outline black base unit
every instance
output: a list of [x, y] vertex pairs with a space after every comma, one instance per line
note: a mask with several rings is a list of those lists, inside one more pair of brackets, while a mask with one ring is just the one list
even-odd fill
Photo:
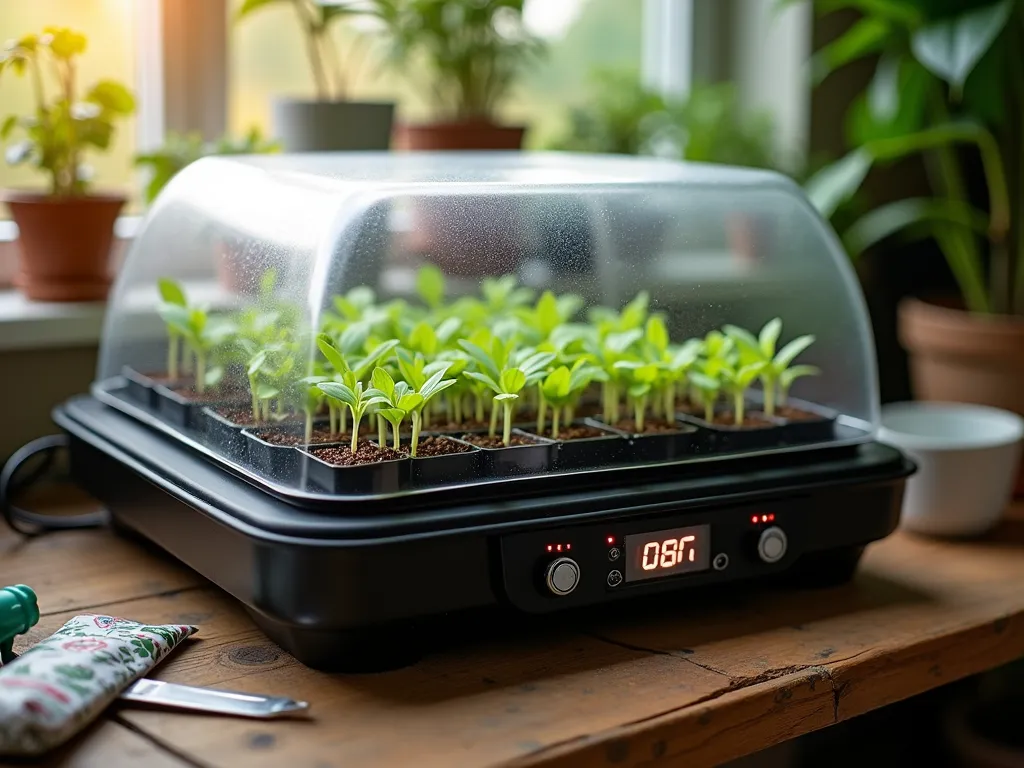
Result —
[[795, 453], [739, 457], [715, 464], [680, 468], [674, 478], [595, 481], [593, 488], [507, 487], [498, 495], [439, 493], [371, 505], [349, 500], [330, 502], [275, 496], [93, 397], [81, 396], [56, 409], [54, 420], [71, 437], [71, 470], [77, 482], [109, 507], [115, 526], [152, 541], [240, 600], [268, 636], [306, 665], [327, 670], [366, 671], [408, 664], [428, 645], [427, 635], [445, 626], [479, 627], [481, 613], [524, 622], [582, 615], [615, 604], [668, 603], [721, 584], [786, 581], [804, 586], [838, 583], [852, 576], [864, 546], [893, 532], [898, 521], [904, 483], [914, 466], [895, 449], [873, 442]]

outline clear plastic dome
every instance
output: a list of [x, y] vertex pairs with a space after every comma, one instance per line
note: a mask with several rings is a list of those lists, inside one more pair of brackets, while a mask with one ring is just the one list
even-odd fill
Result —
[[873, 344], [863, 296], [838, 241], [791, 180], [770, 172], [625, 157], [519, 153], [361, 154], [203, 158], [175, 176], [149, 212], [119, 277], [108, 311], [95, 392], [102, 399], [257, 483], [304, 494], [348, 495], [427, 492], [465, 484], [594, 472], [672, 471], [695, 462], [714, 473], [753, 453], [818, 450], [869, 440], [876, 429], [878, 400]]

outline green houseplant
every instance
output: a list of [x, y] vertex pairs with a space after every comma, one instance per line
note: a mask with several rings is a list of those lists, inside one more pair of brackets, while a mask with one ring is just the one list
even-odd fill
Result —
[[98, 300], [105, 298], [111, 282], [110, 257], [114, 223], [126, 200], [121, 194], [89, 193], [90, 171], [85, 161], [87, 151], [104, 151], [112, 145], [118, 122], [134, 112], [134, 97], [121, 83], [104, 79], [83, 90], [78, 81], [79, 60], [88, 47], [85, 36], [67, 28], [46, 27], [41, 34], [30, 34], [9, 43], [0, 56], [0, 84], [9, 88], [14, 77], [27, 79], [36, 103], [31, 114], [7, 116], [0, 125], [0, 139], [14, 140], [5, 153], [9, 164], [30, 164], [48, 177], [47, 192], [9, 191], [3, 197], [19, 229], [21, 264], [16, 283], [30, 299], [66, 301]]
[[191, 163], [204, 157], [214, 155], [235, 155], [275, 153], [281, 149], [279, 141], [266, 139], [259, 128], [254, 126], [244, 136], [237, 138], [226, 135], [213, 142], [206, 142], [199, 133], [181, 134], [170, 132], [162, 146], [149, 152], [139, 153], [135, 158], [136, 166], [148, 169], [151, 175], [144, 190], [145, 202], [151, 203], [174, 176]]
[[368, 40], [365, 34], [358, 34], [344, 51], [340, 50], [334, 33], [342, 20], [373, 12], [373, 6], [358, 2], [321, 3], [314, 0], [245, 0], [237, 12], [236, 20], [243, 21], [269, 7], [290, 6], [301, 29], [314, 87], [314, 99], [278, 97], [272, 105], [272, 133], [282, 141], [284, 149], [289, 152], [363, 150], [386, 150], [390, 145], [394, 108], [392, 102], [365, 102], [350, 100], [350, 88], [359, 65], [367, 55]]
[[438, 117], [435, 123], [399, 126], [395, 142], [406, 149], [435, 150], [471, 149], [515, 150], [521, 147], [526, 128], [522, 126], [503, 126], [498, 123], [497, 112], [502, 102], [508, 95], [522, 69], [543, 50], [541, 41], [527, 31], [523, 22], [524, 0], [374, 0], [375, 7], [386, 28], [389, 60], [405, 77], [424, 76], [426, 90], [433, 94], [433, 105]]
[[[914, 394], [921, 399], [974, 402], [1024, 413], [1024, 2], [1017, 0], [988, 1], [958, 6], [936, 0], [913, 2], [820, 2], [822, 11], [840, 6], [855, 6], [863, 15], [844, 36], [815, 53], [812, 69], [819, 81], [837, 68], [867, 56], [877, 57], [874, 77], [847, 114], [849, 153], [814, 176], [808, 183], [809, 193], [823, 215], [830, 216], [859, 189], [872, 166], [912, 156], [924, 159], [930, 189], [926, 194], [873, 208], [840, 234], [854, 256], [884, 240], [899, 238], [931, 239], [944, 256], [959, 287], [959, 296], [922, 297], [906, 301], [900, 308], [900, 337], [909, 353]], [[975, 167], [980, 167], [985, 189], [981, 195], [970, 192], [969, 180]]]

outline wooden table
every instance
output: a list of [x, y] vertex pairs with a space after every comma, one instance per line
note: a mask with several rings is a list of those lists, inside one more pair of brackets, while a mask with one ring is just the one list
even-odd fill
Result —
[[104, 719], [49, 760], [50, 765], [238, 766], [345, 766], [686, 766], [715, 765], [1024, 656], [1024, 507], [1017, 507], [995, 534], [980, 542], [951, 544], [897, 534], [871, 547], [853, 584], [822, 591], [742, 591], [711, 604], [675, 605], [661, 613], [495, 639], [433, 655], [410, 668], [378, 675], [330, 676], [303, 667], [268, 641], [232, 600], [178, 563], [105, 531], [71, 531], [26, 541], [0, 529], [0, 584], [27, 583], [39, 593], [43, 620], [16, 648], [38, 642], [78, 612], [99, 612], [147, 621], [198, 624], [200, 633], [153, 674], [159, 679], [304, 698], [313, 705], [309, 721], [257, 722], [124, 708], [111, 710]]

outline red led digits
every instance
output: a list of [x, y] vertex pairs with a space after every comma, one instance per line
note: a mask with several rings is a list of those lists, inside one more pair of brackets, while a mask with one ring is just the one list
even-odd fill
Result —
[[571, 544], [567, 543], [563, 544], [559, 543], [560, 544], [550, 544], [546, 545], [546, 551], [550, 553], [553, 552], [562, 552], [564, 548], [565, 551], [571, 551]]

